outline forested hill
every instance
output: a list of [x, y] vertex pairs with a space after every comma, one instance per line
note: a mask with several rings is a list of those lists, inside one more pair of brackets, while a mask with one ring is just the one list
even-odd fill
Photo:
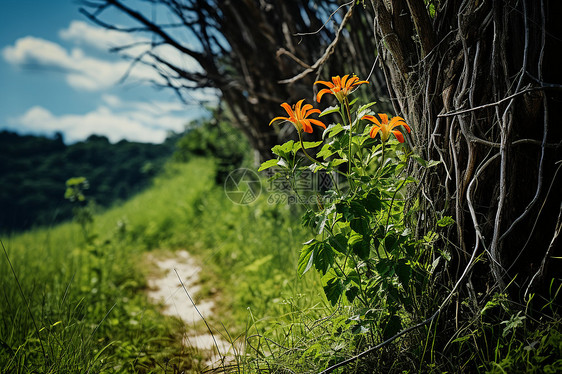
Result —
[[146, 186], [153, 175], [173, 153], [179, 135], [170, 136], [163, 144], [136, 143], [123, 140], [114, 144], [110, 143], [106, 137], [93, 135], [85, 141], [66, 145], [60, 135], [50, 138], [41, 136], [21, 135], [3, 130], [0, 134], [0, 232], [18, 231], [38, 225], [49, 225], [69, 218], [72, 214], [72, 206], [64, 197], [66, 180], [72, 177], [83, 176], [89, 181], [89, 189], [85, 191], [87, 197], [94, 200], [97, 205], [105, 207], [116, 201], [126, 199]]

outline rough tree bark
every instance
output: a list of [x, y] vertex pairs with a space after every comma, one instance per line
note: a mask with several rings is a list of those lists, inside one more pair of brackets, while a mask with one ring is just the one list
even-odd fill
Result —
[[[509, 291], [522, 297], [532, 291], [541, 291], [547, 297], [549, 283], [554, 277], [556, 286], [560, 285], [561, 265], [546, 267], [559, 261], [561, 243], [560, 236], [562, 135], [561, 116], [562, 82], [560, 68], [562, 61], [559, 53], [562, 43], [559, 20], [560, 2], [544, 0], [479, 1], [469, 0], [430, 1], [418, 0], [370, 0], [370, 10], [374, 16], [374, 38], [395, 110], [404, 116], [414, 129], [411, 136], [412, 143], [425, 157], [442, 161], [441, 167], [430, 174], [424, 174], [422, 182], [425, 213], [452, 214], [456, 221], [456, 233], [449, 238], [457, 253], [457, 278], [467, 265], [472, 254], [485, 254], [488, 265], [471, 274], [478, 291], [502, 290], [514, 279]], [[434, 222], [420, 220], [420, 231], [429, 230]]]

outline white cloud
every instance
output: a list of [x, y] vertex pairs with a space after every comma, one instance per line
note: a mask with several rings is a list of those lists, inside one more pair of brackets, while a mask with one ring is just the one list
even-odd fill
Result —
[[[180, 132], [188, 122], [203, 113], [197, 102], [216, 103], [218, 98], [217, 91], [213, 89], [196, 90], [187, 92], [196, 108], [186, 106], [178, 101], [166, 102], [156, 100], [138, 101], [128, 101], [108, 92], [128, 73], [127, 81], [164, 84], [165, 80], [152, 68], [142, 63], [136, 64], [130, 72], [130, 60], [115, 60], [116, 56], [97, 54], [96, 58], [86, 53], [92, 51], [89, 47], [105, 51], [112, 47], [141, 42], [148, 40], [135, 35], [95, 27], [81, 21], [72, 21], [69, 27], [60, 31], [59, 36], [70, 44], [70, 49], [54, 42], [33, 36], [22, 37], [1, 50], [2, 57], [9, 63], [18, 67], [30, 67], [61, 71], [69, 86], [79, 91], [93, 91], [100, 92], [102, 105], [84, 114], [66, 114], [56, 115], [46, 108], [37, 103], [23, 114], [8, 120], [9, 127], [15, 131], [48, 134], [58, 131], [63, 132], [67, 142], [83, 140], [92, 134], [105, 135], [113, 142], [123, 139], [145, 142], [162, 142], [170, 130]], [[152, 50], [178, 66], [192, 72], [200, 69], [193, 59], [180, 53], [170, 46], [162, 45]], [[148, 50], [150, 45], [139, 44], [127, 50], [129, 57], [135, 57]], [[143, 62], [155, 62], [145, 55]]]
[[86, 56], [81, 49], [75, 48], [70, 53], [61, 46], [55, 43], [39, 38], [28, 36], [17, 40], [13, 46], [7, 46], [1, 51], [5, 60], [14, 65], [23, 67], [28, 66], [50, 69], [56, 69], [65, 72], [67, 82], [74, 88], [92, 91], [106, 89], [115, 85], [128, 69], [130, 63], [123, 61], [106, 61]]
[[108, 94], [103, 94], [102, 97], [103, 102], [112, 107], [118, 107], [122, 105], [122, 102], [120, 98], [114, 95]]
[[59, 36], [64, 40], [73, 42], [79, 45], [85, 45], [93, 47], [102, 51], [106, 51], [111, 48], [118, 47], [140, 42], [148, 42], [151, 40], [136, 36], [130, 33], [113, 30], [109, 30], [87, 24], [86, 22], [74, 20], [70, 23], [68, 28], [59, 31]]
[[[39, 134], [51, 134], [58, 131], [64, 133], [65, 141], [72, 142], [83, 140], [92, 134], [105, 135], [112, 143], [125, 139], [132, 141], [158, 143], [164, 141], [170, 129], [177, 132], [183, 131], [185, 125], [190, 119], [185, 113], [174, 115], [155, 110], [153, 105], [145, 103], [144, 107], [150, 110], [141, 109], [139, 103], [133, 102], [125, 103], [124, 107], [131, 107], [133, 110], [121, 110], [102, 105], [90, 112], [78, 115], [74, 114], [55, 115], [48, 110], [40, 106], [35, 106], [26, 111], [23, 115], [9, 120], [12, 129], [22, 132], [29, 132]], [[112, 101], [112, 97], [107, 95], [106, 100]]]
[[[3, 58], [10, 64], [21, 67], [30, 67], [63, 71], [68, 84], [75, 89], [90, 91], [100, 91], [115, 86], [128, 73], [128, 81], [150, 82], [165, 85], [165, 80], [151, 67], [142, 63], [138, 63], [130, 70], [131, 62], [127, 60], [114, 60], [94, 58], [87, 55], [79, 48], [74, 48], [69, 51], [58, 44], [47, 40], [30, 36], [17, 39], [14, 45], [5, 46], [2, 51]], [[81, 41], [87, 44], [97, 43], [100, 48], [104, 45], [109, 48], [110, 38], [113, 34], [105, 30], [89, 26], [75, 20], [62, 34], [74, 41]], [[193, 59], [182, 54], [170, 46], [163, 45], [155, 48], [152, 52], [164, 57], [170, 62], [190, 72], [201, 70]], [[134, 58], [151, 48], [146, 45], [140, 45], [127, 50], [127, 57]], [[208, 90], [204, 92], [198, 92], [193, 100], [203, 100], [212, 101], [216, 94], [215, 90]], [[149, 63], [155, 63], [153, 59], [146, 54], [141, 61]], [[81, 25], [79, 29], [81, 38], [75, 37], [78, 33], [72, 25]], [[116, 38], [115, 44], [125, 42], [127, 38]], [[101, 39], [96, 41], [97, 34], [104, 35]], [[119, 34], [123, 33], [113, 32]]]
[[[70, 23], [68, 28], [64, 29], [59, 32], [59, 36], [63, 39], [81, 46], [90, 46], [102, 51], [109, 51], [111, 48], [128, 46], [124, 49], [121, 54], [129, 59], [133, 59], [148, 51], [160, 56], [165, 60], [189, 72], [202, 72], [201, 68], [195, 60], [167, 44], [152, 46], [151, 39], [132, 33], [106, 29], [91, 25], [85, 22], [75, 20]], [[161, 77], [155, 73], [152, 69], [139, 63], [132, 72], [132, 76], [136, 78], [152, 79], [159, 83], [163, 83]], [[150, 55], [143, 56], [142, 61], [150, 63], [156, 62]]]
[[2, 51], [2, 55], [6, 61], [14, 65], [36, 65], [49, 68], [53, 67], [65, 70], [72, 70], [71, 59], [66, 50], [57, 44], [38, 38], [28, 36], [17, 40], [14, 46], [7, 46]]

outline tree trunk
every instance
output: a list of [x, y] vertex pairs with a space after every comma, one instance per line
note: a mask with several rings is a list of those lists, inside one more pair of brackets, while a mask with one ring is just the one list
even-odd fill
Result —
[[[416, 149], [427, 158], [443, 161], [437, 170], [422, 176], [425, 218], [451, 214], [456, 221], [456, 232], [451, 238], [456, 256], [458, 278], [473, 256], [485, 253], [489, 268], [479, 267], [472, 277], [481, 292], [496, 288], [503, 291], [508, 283], [513, 282], [509, 290], [522, 296], [530, 291], [545, 290], [552, 278], [560, 277], [560, 267], [546, 269], [553, 256], [560, 256], [560, 221], [562, 181], [560, 174], [562, 127], [557, 124], [561, 114], [561, 56], [555, 52], [562, 47], [560, 23], [554, 16], [560, 13], [560, 3], [556, 1], [490, 1], [449, 0], [445, 2], [414, 0], [370, 0], [374, 20], [374, 37], [396, 113], [402, 114], [413, 128], [411, 139]], [[419, 222], [421, 232], [433, 229], [436, 221], [426, 219]]]

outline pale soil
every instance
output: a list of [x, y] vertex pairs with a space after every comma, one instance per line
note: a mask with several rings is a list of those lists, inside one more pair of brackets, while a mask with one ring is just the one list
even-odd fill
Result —
[[[177, 317], [184, 322], [186, 332], [182, 343], [187, 347], [195, 347], [206, 360], [205, 364], [214, 367], [221, 366], [221, 356], [229, 356], [232, 361], [231, 344], [221, 337], [220, 333], [213, 331], [213, 336], [206, 327], [201, 315], [208, 321], [213, 312], [214, 302], [211, 296], [205, 299], [197, 296], [201, 289], [199, 282], [201, 267], [186, 250], [156, 254], [148, 253], [147, 261], [161, 270], [149, 277], [148, 282], [149, 289], [148, 295], [154, 302], [162, 304], [162, 314]], [[217, 345], [219, 349], [220, 355], [217, 354]]]

